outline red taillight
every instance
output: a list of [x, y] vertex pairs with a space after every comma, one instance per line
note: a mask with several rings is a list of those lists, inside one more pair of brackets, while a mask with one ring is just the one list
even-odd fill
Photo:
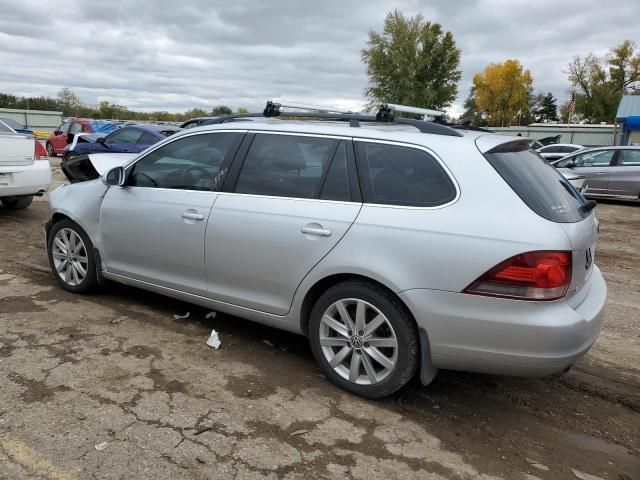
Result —
[[554, 300], [564, 297], [571, 282], [572, 264], [572, 254], [568, 251], [536, 251], [517, 255], [502, 262], [487, 272], [465, 289], [464, 293], [528, 300]]
[[34, 158], [36, 160], [46, 160], [48, 157], [46, 150], [38, 140], [34, 140], [35, 145]]

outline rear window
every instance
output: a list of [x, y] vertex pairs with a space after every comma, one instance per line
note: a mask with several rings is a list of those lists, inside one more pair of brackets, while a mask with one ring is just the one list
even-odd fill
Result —
[[483, 154], [492, 166], [527, 205], [537, 214], [551, 221], [559, 223], [571, 223], [580, 221], [587, 217], [590, 212], [588, 208], [580, 208], [587, 204], [586, 200], [556, 169], [535, 153], [528, 149], [528, 142], [518, 141], [501, 145]]

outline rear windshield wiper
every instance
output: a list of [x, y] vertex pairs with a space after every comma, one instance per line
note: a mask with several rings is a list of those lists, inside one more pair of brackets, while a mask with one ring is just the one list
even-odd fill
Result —
[[580, 212], [588, 212], [592, 210], [597, 206], [597, 202], [593, 200], [587, 200], [584, 204], [579, 207]]

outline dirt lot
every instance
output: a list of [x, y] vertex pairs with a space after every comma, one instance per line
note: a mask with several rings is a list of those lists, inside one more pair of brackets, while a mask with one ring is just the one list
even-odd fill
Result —
[[[572, 479], [640, 479], [640, 205], [600, 204], [601, 236], [596, 260], [605, 273], [610, 291], [605, 327], [593, 350], [562, 378], [522, 379], [443, 371], [427, 389], [415, 383], [393, 397], [380, 401], [367, 401], [342, 392], [322, 378], [304, 339], [222, 314], [208, 321], [200, 308], [120, 285], [89, 296], [76, 296], [59, 289], [47, 271], [41, 229], [49, 214], [46, 199], [39, 199], [26, 211], [10, 212], [0, 210], [0, 478], [103, 479], [153, 478], [158, 479], [337, 478]], [[218, 351], [204, 345], [212, 327], [219, 331], [223, 345]], [[187, 320], [174, 320], [173, 314], [192, 313]]]

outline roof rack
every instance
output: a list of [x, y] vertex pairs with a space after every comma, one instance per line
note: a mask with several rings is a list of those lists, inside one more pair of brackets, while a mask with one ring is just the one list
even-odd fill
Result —
[[316, 118], [324, 120], [339, 121], [348, 121], [351, 127], [360, 127], [360, 122], [383, 123], [389, 123], [413, 126], [421, 132], [432, 134], [460, 137], [464, 135], [457, 130], [448, 126], [429, 121], [398, 117], [394, 115], [391, 107], [385, 104], [381, 106], [376, 115], [357, 113], [342, 113], [320, 112], [313, 111], [305, 112], [281, 112], [282, 104], [268, 101], [262, 113], [251, 113], [227, 115], [216, 118], [203, 123], [203, 125], [218, 124], [246, 118], [257, 118], [262, 117], [269, 118], [276, 117], [299, 118]]

